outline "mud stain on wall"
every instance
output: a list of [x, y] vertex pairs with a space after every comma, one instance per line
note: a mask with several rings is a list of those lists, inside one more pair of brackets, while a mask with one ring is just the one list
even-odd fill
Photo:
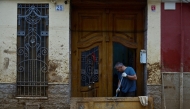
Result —
[[160, 71], [161, 68], [159, 62], [154, 63], [152, 64], [148, 63], [148, 70], [147, 68], [148, 72], [148, 79], [147, 84], [150, 85], [160, 85], [161, 83], [161, 69]]
[[66, 60], [57, 60], [53, 59], [55, 60], [50, 60], [49, 63], [49, 67], [48, 71], [49, 69], [48, 78], [48, 82], [51, 83], [68, 83], [69, 81], [69, 76], [68, 65], [70, 64], [66, 64], [69, 62]]
[[4, 70], [8, 69], [9, 63], [9, 59], [10, 58], [6, 57], [5, 56], [3, 64], [4, 66]]
[[5, 52], [3, 53], [12, 54], [16, 53], [16, 51], [11, 51], [7, 49], [3, 51]]
[[61, 82], [62, 79], [60, 75], [58, 75], [57, 69], [62, 65], [56, 60], [50, 60], [49, 63], [49, 71], [48, 78], [48, 82]]

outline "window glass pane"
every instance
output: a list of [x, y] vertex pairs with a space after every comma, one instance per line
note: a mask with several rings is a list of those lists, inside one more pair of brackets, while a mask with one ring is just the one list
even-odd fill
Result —
[[99, 78], [98, 76], [99, 76], [98, 60], [99, 56], [99, 51], [98, 47], [95, 47], [87, 51], [82, 52], [81, 55], [81, 86], [87, 86], [92, 83], [98, 82]]

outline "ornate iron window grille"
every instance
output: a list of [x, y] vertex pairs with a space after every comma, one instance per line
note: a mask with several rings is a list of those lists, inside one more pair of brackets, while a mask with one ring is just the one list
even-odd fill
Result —
[[18, 4], [17, 26], [17, 96], [30, 97], [46, 97], [47, 95], [47, 88], [48, 84], [47, 80], [48, 64], [48, 37], [49, 15], [49, 5], [47, 4]]
[[87, 86], [91, 84], [92, 83], [98, 82], [99, 80], [99, 71], [98, 73], [99, 68], [98, 68], [99, 66], [98, 61], [99, 55], [99, 51], [98, 47], [95, 47], [87, 51], [82, 52], [81, 57], [81, 86]]

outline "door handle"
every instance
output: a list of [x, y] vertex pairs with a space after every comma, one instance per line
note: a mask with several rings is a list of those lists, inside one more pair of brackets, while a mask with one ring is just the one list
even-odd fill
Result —
[[88, 87], [90, 90], [92, 88], [90, 84]]

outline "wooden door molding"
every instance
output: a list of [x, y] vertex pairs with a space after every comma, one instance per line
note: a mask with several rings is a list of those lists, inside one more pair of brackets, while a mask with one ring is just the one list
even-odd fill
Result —
[[138, 44], [136, 43], [132, 43], [127, 41], [123, 38], [121, 38], [113, 36], [112, 41], [115, 42], [121, 43], [123, 45], [129, 48], [134, 48], [134, 49], [138, 48]]
[[78, 7], [82, 8], [80, 7], [93, 8], [91, 7], [96, 8], [116, 8], [120, 7], [118, 8], [133, 9], [142, 9], [146, 6], [147, 2], [147, 0], [72, 0], [71, 3], [72, 8], [74, 7]]

